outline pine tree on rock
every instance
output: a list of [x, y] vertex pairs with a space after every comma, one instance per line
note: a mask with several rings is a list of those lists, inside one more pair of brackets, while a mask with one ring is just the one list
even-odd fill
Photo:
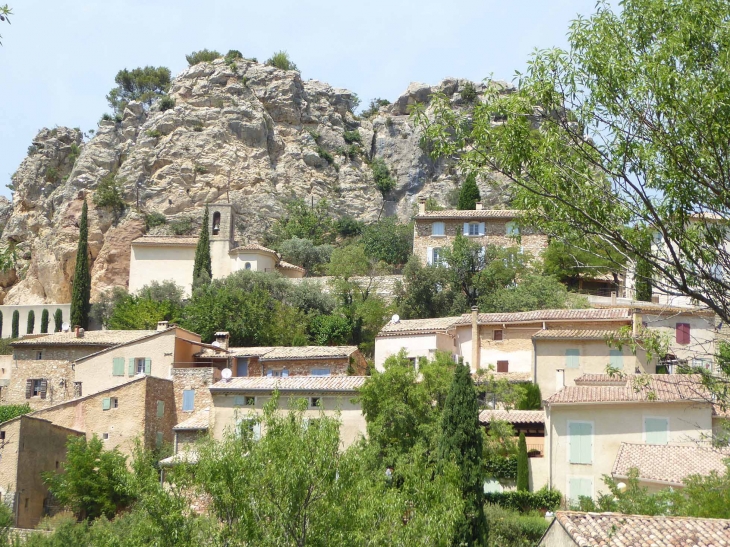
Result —
[[524, 432], [520, 432], [518, 444], [517, 467], [517, 491], [529, 491], [529, 465], [526, 441]]
[[19, 311], [15, 310], [12, 315], [12, 332], [11, 337], [15, 339], [19, 338]]
[[48, 309], [44, 309], [42, 312], [41, 319], [40, 331], [43, 335], [48, 333], [49, 321], [49, 313]]
[[193, 273], [193, 289], [202, 285], [208, 284], [212, 278], [212, 270], [210, 252], [209, 219], [209, 211], [206, 205], [200, 235], [196, 249]]
[[457, 209], [460, 210], [476, 210], [476, 203], [482, 199], [476, 182], [476, 178], [475, 174], [469, 174], [461, 187], [459, 195]]
[[438, 457], [440, 461], [453, 461], [460, 468], [462, 493], [465, 503], [465, 512], [462, 519], [457, 525], [453, 545], [486, 545], [487, 531], [487, 523], [484, 512], [483, 477], [482, 451], [483, 447], [483, 434], [479, 422], [479, 408], [476, 391], [467, 365], [458, 364], [455, 369], [454, 377], [445, 402], [441, 425], [441, 436], [438, 449]]
[[85, 329], [88, 328], [88, 319], [90, 307], [90, 290], [91, 282], [88, 249], [88, 207], [85, 199], [84, 200], [80, 222], [79, 237], [77, 251], [75, 272], [73, 280], [70, 317], [72, 326], [79, 326]]
[[61, 332], [62, 328], [63, 318], [63, 313], [61, 309], [57, 307], [57, 309], [54, 313], [54, 332]]

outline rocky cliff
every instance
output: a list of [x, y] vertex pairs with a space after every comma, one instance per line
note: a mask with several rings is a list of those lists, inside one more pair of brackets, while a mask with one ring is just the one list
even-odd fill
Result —
[[[405, 94], [366, 120], [353, 115], [355, 95], [314, 80], [302, 80], [299, 74], [244, 60], [228, 65], [222, 59], [188, 68], [175, 78], [169, 93], [176, 105], [163, 111], [157, 103], [148, 108], [131, 102], [120, 120], [103, 120], [89, 141], [78, 129], [42, 129], [29, 148], [29, 154], [12, 178], [15, 189], [12, 202], [0, 202], [0, 223], [4, 224], [3, 244], [15, 246], [16, 269], [0, 274], [0, 303], [22, 304], [69, 301], [82, 199], [89, 198], [89, 245], [92, 255], [92, 298], [114, 286], [127, 286], [130, 241], [146, 232], [145, 215], [155, 212], [167, 216], [168, 224], [153, 229], [164, 232], [175, 219], [199, 219], [205, 203], [230, 199], [241, 213], [237, 229], [239, 239], [256, 241], [283, 212], [285, 201], [293, 197], [317, 201], [326, 197], [334, 213], [369, 221], [381, 214], [410, 218], [418, 195], [431, 196], [443, 204], [463, 178], [449, 164], [431, 162], [419, 147], [419, 135], [408, 114], [410, 104], [425, 102], [434, 91], [445, 92], [458, 106], [466, 80], [448, 79], [435, 86], [411, 84]], [[101, 180], [111, 172], [122, 188], [127, 207], [122, 215], [104, 207], [95, 207], [91, 199]], [[368, 161], [375, 157], [383, 158], [397, 184], [384, 202], [375, 184]], [[345, 131], [358, 130], [362, 138], [359, 153], [346, 155]], [[480, 180], [482, 195], [489, 204], [502, 203], [505, 194]], [[483, 84], [474, 84], [478, 92]]]

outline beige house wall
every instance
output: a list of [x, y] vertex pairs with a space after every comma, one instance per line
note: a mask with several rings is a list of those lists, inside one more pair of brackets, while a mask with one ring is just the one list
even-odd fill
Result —
[[547, 485], [549, 481], [549, 460], [545, 456], [541, 457], [536, 457], [528, 458], [529, 469], [530, 473], [530, 491], [536, 491]]
[[195, 246], [179, 246], [161, 245], [157, 246], [137, 245], [133, 243], [131, 247], [129, 283], [129, 293], [135, 293], [145, 286], [155, 281], [171, 281], [183, 288], [185, 296], [190, 296], [192, 287], [192, 279], [194, 263]]
[[[234, 256], [227, 258], [231, 263], [231, 272], [248, 269], [252, 271], [267, 272], [274, 272], [276, 269], [276, 259], [268, 253], [248, 251], [236, 252]], [[251, 266], [246, 268], [246, 263]]]
[[5, 437], [3, 441], [0, 441], [0, 499], [9, 506], [13, 507], [15, 493], [17, 490], [17, 477], [19, 458], [21, 450], [21, 418], [17, 418], [0, 425], [0, 432], [4, 433]]
[[19, 311], [19, 334], [21, 337], [27, 334], [27, 318], [30, 311], [34, 311], [35, 317], [35, 324], [34, 333], [39, 334], [41, 331], [41, 318], [44, 309], [48, 310], [49, 316], [49, 332], [53, 332], [55, 327], [54, 319], [54, 315], [57, 309], [61, 309], [63, 322], [68, 322], [70, 319], [70, 304], [56, 304], [50, 303], [48, 304], [16, 305], [0, 305], [0, 312], [2, 315], [2, 329], [0, 332], [0, 337], [5, 338], [10, 338], [12, 334], [12, 317], [15, 310]]
[[388, 357], [398, 354], [404, 348], [407, 358], [433, 357], [437, 351], [443, 351], [453, 354], [457, 354], [457, 349], [454, 338], [445, 334], [429, 333], [431, 334], [415, 334], [399, 336], [385, 336], [376, 338], [375, 345], [375, 368], [380, 371], [384, 370], [384, 363]]
[[[362, 436], [366, 436], [366, 422], [359, 404], [353, 403], [356, 393], [338, 394], [331, 394], [319, 392], [304, 392], [295, 394], [281, 393], [279, 401], [279, 407], [283, 412], [293, 407], [293, 402], [302, 398], [307, 400], [311, 397], [321, 397], [321, 407], [308, 409], [304, 413], [305, 417], [316, 419], [322, 411], [326, 416], [334, 417], [339, 410], [341, 423], [340, 432], [340, 439], [342, 448], [346, 448], [355, 442]], [[263, 407], [271, 398], [271, 393], [249, 392], [241, 391], [234, 393], [213, 393], [213, 417], [212, 434], [215, 439], [222, 439], [226, 432], [235, 428], [236, 421], [251, 415], [258, 416], [263, 415]], [[243, 396], [252, 396], [256, 398], [254, 407], [236, 407], [234, 403], [236, 395]]]
[[576, 543], [555, 518], [553, 521], [538, 545], [540, 547], [577, 547]]
[[[330, 369], [330, 376], [344, 376], [348, 375], [348, 368], [350, 364], [350, 358], [332, 358], [330, 359], [299, 359], [267, 360], [261, 361], [262, 367], [262, 373], [265, 377], [269, 371], [277, 371], [287, 370], [290, 376], [307, 376], [311, 375], [312, 369]], [[366, 372], [366, 362], [359, 353], [353, 355], [353, 363], [354, 375], [364, 376]]]
[[[649, 328], [657, 330], [668, 337], [670, 342], [670, 351], [680, 359], [702, 359], [710, 363], [714, 361], [715, 349], [715, 342], [717, 335], [715, 328], [715, 319], [713, 315], [680, 314], [659, 315], [643, 314], [642, 319]], [[676, 323], [690, 323], [690, 344], [677, 344], [676, 339]]]
[[[648, 417], [661, 417], [669, 419], [669, 444], [690, 444], [708, 440], [712, 432], [712, 416], [711, 405], [704, 403], [681, 402], [675, 403], [647, 402], [642, 403], [562, 405], [552, 405], [546, 412], [546, 457], [549, 462], [549, 486], [562, 492], [565, 497], [569, 496], [568, 486], [570, 477], [593, 479], [593, 497], [607, 490], [602, 480], [603, 475], [610, 476], [621, 442], [644, 443], [644, 419]], [[569, 447], [568, 422], [590, 422], [593, 426], [593, 451], [591, 464], [573, 464], [569, 462]]]

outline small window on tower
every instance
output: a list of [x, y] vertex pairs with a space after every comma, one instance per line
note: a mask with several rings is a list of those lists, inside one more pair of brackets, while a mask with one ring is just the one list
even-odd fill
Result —
[[212, 235], [218, 235], [220, 231], [220, 227], [221, 217], [220, 212], [215, 212], [213, 215], [212, 231]]

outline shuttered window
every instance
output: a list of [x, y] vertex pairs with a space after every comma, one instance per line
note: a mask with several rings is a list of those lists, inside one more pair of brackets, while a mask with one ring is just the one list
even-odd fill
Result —
[[485, 223], [472, 222], [470, 223], [464, 223], [463, 228], [463, 235], [470, 236], [483, 236], [485, 233]]
[[238, 396], [234, 396], [234, 406], [239, 407], [244, 406], [245, 404], [245, 396], [237, 395]]
[[623, 369], [623, 350], [611, 349], [609, 355], [609, 363], [611, 368], [621, 370]]
[[662, 445], [668, 444], [669, 436], [669, 420], [666, 418], [644, 418], [645, 441], [647, 444]]
[[248, 358], [237, 358], [236, 376], [240, 377], [244, 377], [248, 376]]
[[135, 358], [129, 358], [128, 363], [128, 374], [130, 377], [136, 375]]
[[42, 379], [38, 382], [40, 382], [39, 388], [39, 392], [41, 399], [45, 399], [47, 394], [47, 381], [46, 379]]
[[183, 393], [182, 411], [193, 411], [194, 407], [194, 400], [195, 390], [184, 390]]
[[102, 409], [105, 410], [109, 410], [111, 407], [111, 398], [107, 397], [108, 398], [103, 398], [102, 403]]
[[677, 323], [675, 328], [676, 334], [676, 343], [680, 344], [685, 345], [690, 343], [690, 324], [686, 323]]
[[580, 497], [586, 497], [593, 498], [593, 480], [588, 478], [569, 477], [569, 500], [572, 505], [578, 505]]
[[565, 349], [565, 367], [575, 369], [579, 368], [579, 364], [580, 350], [578, 349]]
[[592, 464], [592, 459], [593, 425], [588, 422], [569, 422], [568, 426], [569, 432], [569, 462], [573, 464]]
[[499, 329], [495, 329], [493, 332], [493, 340], [496, 341], [502, 341], [503, 339], [503, 330]]
[[145, 358], [144, 361], [144, 370], [145, 374], [150, 375], [151, 373], [151, 359], [149, 358]]
[[314, 376], [330, 376], [331, 372], [329, 368], [315, 368], [317, 369], [312, 369], [311, 375]]
[[434, 222], [432, 225], [432, 236], [444, 236], [445, 234], [445, 223], [443, 222]]
[[505, 373], [509, 371], [509, 362], [506, 360], [498, 360], [497, 363], [497, 372], [505, 372]]
[[124, 368], [124, 357], [114, 357], [113, 360], [113, 365], [112, 376], [124, 376], [125, 373]]
[[157, 417], [160, 418], [164, 416], [165, 406], [165, 405], [164, 401], [159, 401], [158, 399], [157, 404]]

